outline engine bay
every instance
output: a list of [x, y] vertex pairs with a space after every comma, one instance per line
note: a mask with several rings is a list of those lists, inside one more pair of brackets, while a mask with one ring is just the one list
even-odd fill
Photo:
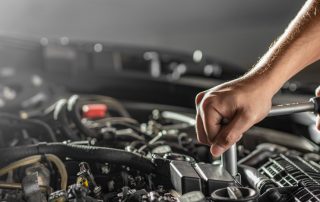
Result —
[[[19, 70], [9, 67], [0, 68], [0, 139], [0, 201], [56, 202], [69, 201], [111, 201], [164, 202], [239, 201], [243, 202], [256, 201], [262, 202], [273, 201], [320, 201], [320, 157], [317, 142], [302, 136], [292, 134], [278, 126], [289, 128], [293, 125], [288, 117], [258, 125], [249, 130], [235, 148], [236, 157], [227, 159], [213, 158], [210, 153], [210, 146], [198, 143], [196, 138], [194, 112], [190, 107], [194, 92], [198, 91], [187, 77], [174, 77], [181, 69], [182, 59], [177, 60], [177, 56], [168, 59], [168, 54], [161, 57], [166, 59], [163, 66], [175, 64], [175, 68], [164, 71], [165, 77], [152, 77], [141, 83], [135, 82], [142, 78], [133, 67], [134, 72], [127, 76], [125, 63], [135, 64], [136, 58], [122, 56], [121, 79], [102, 74], [100, 70], [92, 77], [90, 70], [83, 70], [82, 74], [69, 69], [58, 69], [71, 59], [65, 56], [71, 55], [72, 61], [81, 52], [68, 46], [61, 47], [54, 45], [51, 49], [47, 47], [41, 52], [47, 57], [44, 63], [47, 77], [27, 69]], [[147, 73], [150, 64], [154, 66], [153, 57], [145, 59], [147, 64], [137, 62], [141, 66], [146, 65]], [[300, 123], [310, 122], [306, 115], [295, 119]], [[230, 173], [226, 163], [237, 167], [236, 174]], [[121, 51], [117, 49], [112, 55], [117, 59]], [[297, 133], [307, 133], [300, 127]], [[101, 87], [99, 79], [102, 79], [105, 86]], [[161, 104], [154, 104], [158, 99], [162, 100]], [[60, 87], [68, 85], [68, 91]], [[51, 84], [49, 80], [55, 80], [56, 84]], [[93, 60], [97, 58], [90, 53]], [[98, 68], [100, 63], [94, 62]], [[116, 86], [113, 92], [112, 84]], [[114, 75], [120, 74], [115, 70]], [[141, 94], [135, 93], [139, 90]]]
[[[253, 150], [246, 146], [251, 138], [259, 133], [268, 133], [273, 132], [259, 127], [252, 130], [237, 147], [239, 161], [237, 162], [239, 172], [238, 176], [232, 176], [221, 164], [220, 159], [212, 159], [208, 146], [199, 144], [195, 138], [194, 121], [192, 116], [178, 112], [155, 109], [151, 111], [145, 122], [141, 122], [131, 116], [129, 112], [120, 102], [113, 98], [105, 96], [81, 95], [73, 95], [69, 97], [60, 99], [40, 113], [30, 116], [22, 113], [20, 117], [9, 113], [1, 113], [0, 123], [2, 144], [0, 149], [1, 163], [0, 175], [2, 179], [0, 185], [2, 201], [165, 201], [307, 201], [306, 198], [312, 201], [317, 201], [319, 187], [320, 157], [316, 152], [318, 148], [310, 142], [308, 148], [283, 146], [271, 143], [260, 143]], [[297, 139], [293, 141], [307, 141]], [[286, 134], [281, 134], [283, 139]]]

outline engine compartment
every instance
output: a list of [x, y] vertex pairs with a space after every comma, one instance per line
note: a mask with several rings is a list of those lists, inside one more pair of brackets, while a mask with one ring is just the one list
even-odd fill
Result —
[[[209, 146], [198, 143], [196, 138], [193, 99], [197, 92], [237, 76], [241, 72], [234, 72], [233, 67], [212, 59], [205, 59], [203, 63], [192, 63], [189, 56], [158, 50], [121, 48], [105, 46], [102, 52], [95, 53], [92, 49], [95, 44], [79, 43], [64, 45], [43, 45], [35, 43], [8, 42], [1, 40], [0, 47], [7, 47], [0, 50], [0, 141], [0, 201], [56, 202], [67, 201], [138, 201], [151, 202], [250, 201], [319, 201], [320, 165], [319, 147], [315, 138], [319, 133], [309, 134], [315, 122], [308, 114], [292, 117], [269, 118], [262, 123], [250, 129], [236, 146], [236, 157], [226, 162], [219, 158], [212, 158]], [[152, 56], [156, 53], [160, 56], [161, 74], [155, 77], [150, 72], [156, 62]], [[306, 97], [287, 93], [276, 98], [281, 103], [283, 99], [297, 101]], [[235, 175], [227, 171], [226, 164], [236, 165], [238, 171]], [[209, 65], [213, 72], [204, 78], [201, 71]], [[285, 87], [284, 92], [290, 91]]]
[[[31, 114], [23, 113], [19, 116], [7, 113], [0, 113], [1, 142], [0, 155], [1, 201], [161, 201], [309, 201], [318, 201], [320, 157], [317, 153], [318, 147], [306, 139], [267, 129], [256, 127], [249, 131], [237, 146], [239, 175], [233, 177], [223, 166], [220, 159], [212, 159], [208, 146], [198, 143], [195, 138], [194, 121], [192, 115], [179, 112], [153, 109], [143, 123], [134, 118], [121, 102], [112, 97], [87, 95], [72, 95], [61, 99], [40, 112]], [[253, 145], [255, 137], [259, 142], [259, 135], [272, 133], [275, 139], [289, 140], [293, 142], [284, 142], [282, 146], [268, 142]]]

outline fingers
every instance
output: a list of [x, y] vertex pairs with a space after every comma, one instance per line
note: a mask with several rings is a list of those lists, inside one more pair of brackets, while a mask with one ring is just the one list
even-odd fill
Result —
[[216, 157], [219, 156], [228, 149], [234, 144], [241, 139], [242, 136], [244, 132], [248, 130], [254, 123], [251, 118], [247, 116], [243, 113], [236, 113], [234, 117], [235, 118], [232, 118], [231, 122], [225, 126], [222, 127], [221, 131], [217, 135], [213, 145], [211, 147], [211, 151], [212, 155]]
[[203, 121], [203, 125], [205, 133], [206, 133], [208, 142], [212, 144], [215, 137], [217, 135], [221, 128], [221, 124], [222, 118], [221, 114], [216, 110], [215, 106], [213, 106], [213, 103], [209, 103], [211, 104], [204, 105], [201, 113], [200, 114]]
[[[235, 111], [232, 103], [226, 103], [226, 101], [222, 101], [215, 95], [210, 95], [208, 96], [204, 93], [200, 93], [196, 99], [197, 112], [196, 119], [196, 128], [198, 141], [205, 144], [211, 144], [211, 152], [213, 156], [219, 156], [242, 137], [242, 133], [251, 127], [251, 124], [247, 118], [241, 113], [233, 114]], [[230, 123], [228, 125], [222, 126], [222, 118], [232, 118]]]
[[223, 107], [219, 105], [219, 107], [218, 104], [216, 100], [216, 96], [211, 96], [205, 97], [205, 92], [204, 92], [197, 94], [196, 101], [197, 110], [196, 123], [196, 127], [198, 140], [202, 143], [207, 144], [212, 144], [215, 137], [218, 133], [221, 127], [222, 116], [217, 109], [217, 107], [220, 111]]
[[196, 96], [196, 101], [195, 99], [197, 112], [196, 119], [196, 129], [197, 137], [198, 141], [204, 144], [209, 144], [207, 133], [204, 127], [204, 123], [202, 118], [200, 114], [204, 113], [202, 112], [202, 102], [203, 98], [205, 95], [205, 91], [200, 93]]
[[202, 120], [199, 113], [198, 115], [197, 113], [196, 118], [196, 128], [197, 138], [199, 142], [205, 144], [209, 144], [209, 142], [208, 142], [206, 133], [204, 129]]
[[205, 144], [209, 144], [207, 140], [207, 136], [203, 126], [203, 122], [201, 118], [199, 110], [200, 106], [200, 104], [205, 94], [205, 92], [200, 92], [202, 93], [197, 94], [195, 101], [196, 108], [197, 112], [196, 117], [196, 130], [197, 138], [199, 142]]
[[199, 93], [196, 95], [195, 104], [198, 111], [198, 107], [204, 96], [206, 91], [204, 91]]

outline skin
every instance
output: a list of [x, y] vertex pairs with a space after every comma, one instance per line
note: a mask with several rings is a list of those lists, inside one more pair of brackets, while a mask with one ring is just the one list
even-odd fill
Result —
[[[266, 53], [248, 73], [237, 79], [222, 84], [207, 90], [198, 94], [195, 101], [197, 110], [196, 121], [196, 126], [198, 141], [202, 143], [211, 145], [211, 154], [216, 157], [219, 156], [233, 144], [237, 142], [248, 129], [266, 117], [272, 105], [272, 98], [287, 80], [312, 63], [320, 59], [320, 0], [308, 0], [281, 36], [274, 42]], [[317, 126], [320, 130], [320, 119], [318, 114]], [[221, 124], [223, 119], [228, 119], [228, 124]], [[316, 95], [320, 97], [320, 87], [316, 91]]]

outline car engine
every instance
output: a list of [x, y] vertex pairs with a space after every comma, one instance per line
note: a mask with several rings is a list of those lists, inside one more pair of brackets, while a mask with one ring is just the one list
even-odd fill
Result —
[[[116, 202], [122, 201], [153, 202], [200, 202], [211, 201], [216, 202], [233, 201], [246, 202], [257, 201], [261, 202], [310, 201], [320, 201], [320, 161], [319, 148], [315, 141], [302, 136], [308, 132], [302, 127], [293, 127], [308, 121], [307, 116], [295, 117], [295, 125], [289, 117], [275, 118], [268, 118], [264, 124], [255, 126], [248, 131], [233, 149], [233, 155], [220, 158], [212, 158], [209, 145], [199, 144], [196, 138], [193, 104], [188, 102], [199, 89], [183, 74], [198, 74], [199, 65], [208, 67], [212, 60], [207, 60], [207, 64], [186, 62], [185, 57], [165, 53], [158, 55], [154, 52], [139, 51], [139, 56], [118, 49], [95, 53], [82, 48], [90, 45], [81, 45], [59, 46], [55, 45], [47, 47], [35, 46], [36, 54], [24, 58], [46, 58], [38, 63], [32, 62], [31, 66], [45, 66], [45, 71], [6, 67], [0, 68], [0, 201], [55, 202], [105, 201]], [[108, 61], [118, 65], [112, 76], [105, 69], [101, 70]], [[93, 61], [88, 70], [77, 56], [89, 56], [87, 62]], [[222, 76], [229, 69], [211, 65], [212, 71], [218, 71]], [[277, 126], [285, 126], [284, 129], [292, 128], [301, 135], [296, 135]], [[155, 75], [158, 71], [160, 58], [163, 77]], [[30, 59], [16, 64], [24, 67]], [[203, 79], [198, 81], [204, 89], [206, 84]], [[34, 45], [24, 48], [29, 54]], [[228, 74], [220, 80], [231, 78], [235, 76]], [[185, 71], [186, 64], [195, 68]], [[114, 58], [113, 62], [102, 59]], [[60, 86], [68, 86], [67, 91]], [[182, 102], [186, 106], [177, 106]], [[230, 166], [236, 169], [230, 172]], [[149, 70], [154, 73], [149, 77]], [[66, 68], [75, 65], [74, 69]], [[161, 99], [162, 103], [154, 104]], [[96, 71], [94, 76], [92, 68]]]
[[[0, 177], [1, 201], [48, 201], [52, 202], [71, 201], [177, 201], [185, 202], [190, 201], [319, 201], [320, 184], [320, 157], [316, 152], [318, 147], [304, 139], [292, 139], [310, 147], [291, 145], [283, 146], [271, 143], [262, 143], [253, 148], [247, 147], [255, 136], [265, 133], [274, 133], [268, 129], [253, 128], [237, 146], [238, 156], [238, 172], [237, 176], [232, 176], [221, 163], [220, 159], [212, 159], [208, 146], [198, 143], [195, 138], [194, 126], [195, 122], [191, 115], [178, 112], [153, 109], [143, 123], [134, 118], [121, 102], [112, 97], [87, 95], [72, 95], [58, 100], [54, 104], [37, 113], [30, 114], [22, 113], [18, 116], [8, 113], [0, 113], [1, 143], [0, 154], [1, 162]], [[288, 134], [276, 134], [272, 134], [286, 138]]]

